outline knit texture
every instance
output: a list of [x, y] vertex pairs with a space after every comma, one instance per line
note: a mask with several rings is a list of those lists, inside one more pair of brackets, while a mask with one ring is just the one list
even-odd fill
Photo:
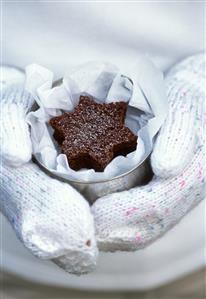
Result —
[[[198, 132], [202, 126], [201, 120], [202, 121], [205, 98], [205, 92], [206, 76], [203, 72], [203, 67], [206, 61], [205, 56], [201, 55], [193, 56], [174, 67], [175, 71], [172, 69], [166, 78], [167, 95], [169, 104], [169, 112], [167, 118], [158, 135], [155, 145], [151, 160], [153, 170], [156, 175], [160, 177], [169, 177], [178, 175], [191, 160], [193, 156], [195, 145], [200, 137]], [[197, 60], [197, 66], [195, 63]]]
[[31, 143], [29, 130], [28, 125], [25, 120], [26, 114], [31, 107], [33, 103], [33, 98], [29, 93], [24, 90], [23, 85], [15, 85], [8, 88], [3, 89], [1, 93], [0, 106], [1, 110], [0, 115], [0, 145], [1, 143], [0, 152], [1, 156], [3, 156], [5, 160], [8, 165], [17, 166], [27, 162], [31, 159], [32, 147]]
[[0, 176], [1, 182], [1, 188], [0, 207], [3, 214], [7, 217], [14, 229], [18, 237], [23, 243], [32, 253], [41, 258], [52, 260], [69, 272], [78, 274], [91, 271], [95, 267], [97, 256], [97, 251], [94, 233], [93, 217], [91, 216], [89, 205], [79, 193], [67, 184], [51, 178], [39, 169], [39, 167], [32, 163], [28, 163], [21, 167], [15, 169], [5, 165], [4, 161], [2, 161]]
[[205, 80], [205, 72], [203, 72], [203, 66], [206, 58], [202, 55], [196, 55], [182, 62], [171, 71], [166, 78], [167, 92], [169, 103], [169, 114], [157, 138], [153, 154], [151, 158], [153, 170], [155, 174], [154, 178], [148, 185], [131, 189], [132, 190], [112, 194], [101, 198], [96, 201], [92, 207], [92, 211], [94, 215], [97, 239], [99, 248], [104, 251], [127, 250], [136, 250], [144, 247], [159, 237], [178, 222], [188, 211], [206, 197], [206, 185], [205, 181], [206, 171], [205, 148], [205, 117], [206, 113], [205, 106], [206, 101]]

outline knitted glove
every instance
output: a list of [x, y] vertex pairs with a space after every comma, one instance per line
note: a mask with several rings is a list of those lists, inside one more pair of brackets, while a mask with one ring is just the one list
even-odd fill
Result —
[[96, 232], [99, 248], [106, 251], [123, 250], [136, 250], [144, 247], [159, 237], [175, 224], [193, 207], [206, 197], [206, 186], [205, 182], [206, 172], [205, 149], [205, 119], [206, 113], [205, 106], [206, 96], [205, 85], [206, 81], [205, 66], [205, 55], [196, 55], [185, 60], [173, 68], [166, 78], [167, 94], [169, 102], [169, 114], [157, 138], [151, 161], [154, 173], [154, 178], [148, 185], [141, 187], [137, 187], [131, 190], [112, 194], [101, 198], [96, 201], [92, 208], [95, 220]]
[[93, 220], [88, 203], [84, 199], [77, 191], [67, 184], [51, 178], [41, 171], [38, 166], [30, 162], [32, 149], [29, 134], [29, 130], [25, 120], [26, 113], [31, 107], [33, 103], [32, 97], [20, 87], [13, 86], [1, 92], [0, 137], [1, 168], [0, 173], [1, 182], [0, 189], [0, 208], [3, 213], [8, 219], [13, 227], [18, 237], [31, 252], [37, 256], [46, 259], [50, 259], [69, 272], [78, 274], [91, 271], [95, 267], [97, 256], [97, 251], [94, 233], [94, 227]]

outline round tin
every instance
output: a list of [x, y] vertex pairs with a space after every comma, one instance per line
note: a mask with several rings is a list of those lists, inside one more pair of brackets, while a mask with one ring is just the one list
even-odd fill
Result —
[[[62, 181], [69, 183], [71, 185], [77, 190], [91, 203], [92, 203], [98, 198], [106, 195], [112, 193], [127, 190], [134, 187], [146, 184], [151, 178], [153, 174], [150, 165], [150, 152], [147, 157], [139, 164], [136, 167], [129, 171], [113, 178], [105, 180], [97, 181], [82, 182], [82, 181], [66, 179], [55, 175], [49, 171], [46, 167], [35, 158], [34, 160], [38, 163], [41, 167], [45, 171], [51, 176], [57, 178]], [[62, 82], [62, 78], [53, 83], [53, 87], [60, 85]]]
[[111, 179], [99, 181], [95, 181], [85, 182], [74, 180], [66, 179], [55, 175], [48, 170], [44, 165], [34, 158], [34, 159], [46, 173], [52, 177], [57, 178], [62, 181], [68, 183], [74, 187], [78, 191], [91, 203], [92, 203], [98, 198], [106, 195], [112, 193], [127, 190], [136, 186], [140, 186], [148, 183], [151, 179], [153, 174], [151, 169], [149, 156], [137, 166], [128, 172], [122, 174]]

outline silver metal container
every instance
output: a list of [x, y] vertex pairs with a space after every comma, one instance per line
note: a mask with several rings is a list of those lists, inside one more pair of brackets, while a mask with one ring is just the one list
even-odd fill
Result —
[[[66, 179], [56, 176], [48, 171], [40, 162], [35, 159], [41, 167], [45, 171], [51, 176], [57, 178], [62, 181], [67, 182], [80, 192], [91, 204], [98, 198], [106, 195], [112, 193], [127, 190], [136, 186], [144, 185], [150, 180], [152, 176], [152, 172], [149, 161], [150, 159], [150, 153], [141, 163], [131, 170], [125, 173], [115, 177], [111, 179], [94, 182], [92, 181], [88, 182], [84, 182]], [[53, 87], [60, 85], [62, 82], [62, 78], [53, 83]]]
[[91, 203], [92, 203], [98, 198], [106, 195], [112, 193], [127, 190], [136, 186], [140, 186], [148, 183], [151, 179], [153, 174], [151, 168], [149, 160], [149, 155], [142, 163], [128, 172], [110, 179], [96, 182], [84, 182], [66, 179], [56, 176], [47, 170], [39, 161], [35, 160], [45, 172], [49, 175], [62, 181], [70, 184], [77, 190]]
[[82, 182], [72, 181], [68, 180], [68, 184], [69, 183], [76, 188], [79, 192], [85, 196], [90, 203], [94, 202], [98, 198], [111, 193], [127, 190], [133, 187], [142, 185], [147, 183], [151, 179], [152, 175], [151, 166], [150, 168], [149, 157], [144, 161], [139, 166], [128, 172], [121, 175], [108, 180], [101, 181], [97, 182]]

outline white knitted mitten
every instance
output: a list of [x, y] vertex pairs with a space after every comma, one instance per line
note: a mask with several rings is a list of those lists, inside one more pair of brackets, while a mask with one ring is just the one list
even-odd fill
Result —
[[135, 250], [144, 247], [159, 237], [175, 224], [193, 207], [201, 200], [206, 197], [206, 186], [205, 182], [206, 172], [205, 149], [205, 120], [206, 112], [205, 107], [206, 95], [205, 86], [206, 82], [205, 65], [205, 56], [201, 55], [196, 55], [185, 60], [173, 68], [166, 78], [167, 90], [167, 94], [169, 102], [169, 114], [157, 138], [154, 150], [151, 159], [153, 170], [155, 175], [153, 179], [148, 185], [141, 187], [137, 187], [127, 191], [112, 194], [98, 199], [93, 205], [92, 210], [95, 218], [96, 232], [99, 248], [106, 251], [123, 250]]
[[21, 85], [12, 85], [11, 87], [3, 89], [1, 92], [1, 100], [0, 104], [1, 106], [0, 121], [1, 127], [0, 134], [1, 150], [1, 154], [4, 158], [7, 164], [15, 166], [18, 166], [29, 161], [31, 159], [32, 147], [29, 133], [29, 129], [27, 124], [25, 120], [26, 114], [31, 107], [33, 103], [33, 99], [31, 95], [25, 91]]
[[1, 110], [0, 125], [1, 129], [0, 140], [1, 163], [0, 176], [1, 180], [0, 191], [1, 195], [0, 200], [0, 209], [10, 222], [19, 238], [27, 248], [28, 248], [37, 256], [46, 259], [50, 259], [69, 272], [79, 274], [91, 271], [95, 266], [98, 252], [95, 239], [93, 218], [87, 201], [75, 190], [67, 184], [51, 178], [44, 173], [33, 162], [28, 162], [31, 158], [31, 145], [29, 135], [29, 131], [25, 121], [25, 114], [31, 106], [33, 102], [31, 96], [20, 87], [15, 86], [3, 91], [1, 95]]

